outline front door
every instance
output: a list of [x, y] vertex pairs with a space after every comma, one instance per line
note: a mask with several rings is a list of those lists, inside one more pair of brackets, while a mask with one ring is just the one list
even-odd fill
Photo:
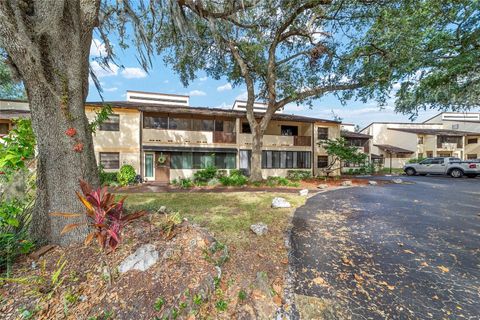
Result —
[[168, 183], [170, 180], [170, 153], [162, 152], [156, 152], [155, 155], [155, 181], [161, 182], [164, 183]]
[[155, 154], [153, 153], [145, 153], [144, 163], [145, 167], [144, 174], [144, 180], [147, 181], [154, 181], [155, 179], [155, 174], [154, 170], [155, 166]]

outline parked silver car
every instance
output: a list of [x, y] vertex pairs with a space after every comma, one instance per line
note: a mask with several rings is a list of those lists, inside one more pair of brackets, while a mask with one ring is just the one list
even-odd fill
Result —
[[464, 175], [468, 177], [473, 178], [480, 174], [480, 162], [477, 160], [469, 160], [463, 161], [459, 158], [447, 157], [437, 157], [435, 158], [428, 158], [418, 163], [409, 163], [404, 166], [404, 171], [408, 176], [417, 175], [437, 174], [440, 175], [449, 175], [455, 178], [459, 178]]

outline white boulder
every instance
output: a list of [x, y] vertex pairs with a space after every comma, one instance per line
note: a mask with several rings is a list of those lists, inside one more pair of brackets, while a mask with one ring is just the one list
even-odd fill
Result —
[[299, 191], [299, 195], [302, 196], [307, 196], [309, 192], [309, 190], [307, 189], [303, 189]]
[[268, 227], [266, 224], [262, 223], [258, 223], [256, 224], [252, 224], [250, 227], [251, 231], [255, 233], [256, 235], [261, 236], [267, 233], [268, 231]]
[[291, 205], [286, 199], [279, 197], [275, 197], [272, 201], [271, 207], [274, 208], [290, 208], [291, 206]]
[[153, 244], [145, 244], [138, 248], [134, 253], [130, 255], [119, 265], [119, 269], [120, 273], [124, 273], [128, 271], [133, 270], [145, 271], [157, 262], [159, 257], [159, 253], [158, 252]]

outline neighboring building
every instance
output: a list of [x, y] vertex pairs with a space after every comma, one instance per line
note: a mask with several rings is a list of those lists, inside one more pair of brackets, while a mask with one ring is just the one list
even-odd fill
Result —
[[461, 113], [443, 112], [422, 123], [399, 123], [377, 122], [372, 123], [360, 132], [373, 136], [369, 147], [371, 160], [382, 162], [385, 167], [400, 168], [411, 158], [434, 157], [457, 157], [461, 159], [476, 159], [480, 157], [480, 146], [479, 142], [480, 134], [480, 113]]
[[12, 100], [0, 100], [0, 138], [8, 133], [12, 128], [12, 120], [18, 118], [29, 117], [29, 109], [28, 102], [24, 101]]
[[[368, 160], [370, 157], [370, 140], [372, 137], [371, 135], [360, 133], [353, 130], [347, 130], [350, 128], [342, 124], [341, 136], [347, 141], [348, 145], [357, 147], [359, 151], [368, 155]], [[358, 168], [362, 166], [362, 164], [344, 163], [343, 166], [343, 172], [347, 172], [348, 170]], [[355, 125], [347, 125], [351, 127], [355, 128]]]
[[[95, 118], [95, 113], [105, 104], [112, 105], [113, 115], [99, 127], [93, 137], [95, 154], [98, 162], [108, 171], [116, 171], [124, 164], [131, 164], [140, 175], [147, 181], [167, 182], [177, 178], [191, 177], [197, 170], [213, 165], [220, 169], [240, 169], [248, 174], [250, 170], [251, 144], [251, 135], [245, 112], [238, 109], [231, 110], [212, 108], [189, 107], [189, 97], [183, 96], [133, 91], [127, 91], [127, 101], [119, 102], [86, 102], [86, 116], [91, 120]], [[340, 122], [301, 116], [283, 114], [276, 112], [272, 118], [263, 138], [262, 171], [263, 177], [274, 176], [285, 176], [289, 170], [309, 170], [315, 175], [322, 175], [330, 160], [321, 144], [322, 140], [340, 137]], [[261, 117], [261, 113], [256, 113], [256, 117]]]

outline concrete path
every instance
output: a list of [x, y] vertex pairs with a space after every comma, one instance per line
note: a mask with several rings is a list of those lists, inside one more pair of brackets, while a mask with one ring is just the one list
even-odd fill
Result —
[[441, 177], [402, 177], [406, 183], [343, 189], [319, 194], [309, 199], [306, 205], [296, 210], [293, 223], [291, 264], [294, 269], [295, 317], [305, 319], [480, 319], [480, 179], [456, 179]]

